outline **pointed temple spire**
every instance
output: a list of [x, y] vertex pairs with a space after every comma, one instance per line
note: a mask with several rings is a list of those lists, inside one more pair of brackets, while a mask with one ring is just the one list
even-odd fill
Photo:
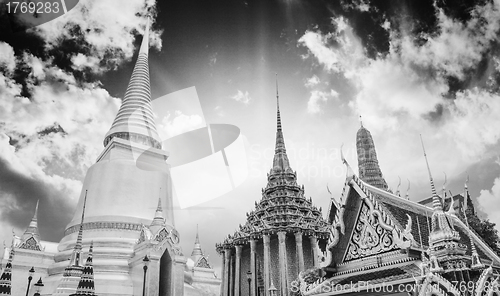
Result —
[[286, 172], [287, 170], [291, 170], [286, 152], [284, 137], [282, 130], [281, 115], [280, 116], [279, 101], [278, 84], [277, 73], [276, 75], [276, 89], [277, 111], [277, 129], [276, 138], [275, 153], [273, 161], [273, 167], [272, 172], [276, 173], [279, 172]]
[[[155, 212], [155, 215], [152, 222], [150, 226], [154, 228], [155, 229], [150, 229], [153, 231], [159, 230], [159, 228], [163, 227], [165, 224], [165, 220], [163, 216], [163, 210], [161, 202], [161, 197], [158, 198], [158, 203], [157, 208]], [[161, 187], [160, 190], [161, 192]]]
[[384, 178], [379, 166], [374, 142], [370, 132], [365, 128], [363, 126], [361, 122], [361, 126], [357, 133], [356, 138], [356, 142], [358, 158], [358, 163], [359, 177], [365, 182], [380, 189], [387, 190], [388, 186]]
[[430, 261], [430, 271], [432, 272], [445, 273], [455, 271], [455, 265], [466, 264], [463, 262], [460, 263], [461, 259], [457, 261], [455, 259], [460, 257], [459, 255], [465, 253], [466, 246], [460, 243], [460, 235], [455, 229], [447, 214], [443, 210], [443, 206], [435, 187], [426, 153], [421, 134], [420, 137], [430, 181], [433, 203], [433, 213], [431, 219], [431, 225], [429, 237]]
[[81, 258], [82, 254], [82, 247], [83, 231], [83, 227], [85, 212], [87, 196], [87, 191], [86, 189], [84, 200], [82, 214], [81, 221], [78, 233], [76, 244], [73, 251], [70, 261], [70, 266], [82, 266]]
[[152, 110], [148, 60], [150, 18], [148, 17], [144, 35], [137, 60], [121, 106], [111, 127], [105, 136], [104, 147], [115, 137], [156, 148], [161, 149], [161, 142], [156, 127]]
[[12, 244], [7, 263], [1, 276], [0, 277], [0, 295], [11, 295], [12, 275], [12, 263], [14, 255], [14, 247]]
[[72, 253], [70, 259], [69, 265], [65, 268], [62, 279], [58, 285], [54, 294], [57, 295], [68, 295], [74, 292], [78, 284], [79, 280], [84, 268], [82, 262], [82, 249], [83, 227], [85, 211], [87, 196], [87, 189], [85, 193], [83, 205], [82, 216], [78, 234], [76, 243]]
[[203, 253], [201, 247], [199, 236], [198, 226], [197, 224], [197, 229], [196, 234], [194, 247], [192, 252], [191, 256], [195, 257], [196, 256], [203, 256]]
[[25, 231], [21, 238], [21, 243], [19, 243], [18, 248], [39, 251], [41, 251], [40, 239], [41, 240], [38, 228], [38, 222], [37, 220], [39, 204], [39, 200], [38, 199], [36, 206], [34, 214], [31, 220], [29, 225]]
[[443, 211], [442, 205], [439, 197], [436, 190], [429, 165], [424, 145], [423, 140], [421, 134], [420, 136], [421, 142], [426, 163], [429, 177], [430, 181], [432, 196], [433, 203], [433, 207], [434, 211]]
[[[468, 219], [467, 214], [465, 211], [466, 207], [465, 206], [463, 207], [464, 211], [464, 216], [466, 224], [468, 228], [468, 234], [471, 247], [471, 264], [470, 268], [475, 270], [484, 268], [484, 264], [481, 261], [473, 240], [472, 234], [472, 230], [468, 222]], [[464, 200], [465, 204], [467, 204], [469, 195], [468, 188], [467, 184], [469, 180], [469, 176], [468, 175], [464, 186]]]
[[85, 266], [81, 275], [81, 279], [80, 280], [77, 288], [76, 293], [69, 295], [72, 296], [95, 296], [94, 278], [93, 261], [92, 255], [93, 251], [93, 242], [91, 242], [88, 255]]

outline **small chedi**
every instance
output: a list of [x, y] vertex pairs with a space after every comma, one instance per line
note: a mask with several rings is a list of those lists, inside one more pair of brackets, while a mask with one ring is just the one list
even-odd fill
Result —
[[431, 197], [418, 202], [410, 201], [407, 192], [406, 197], [401, 197], [398, 189], [395, 194], [389, 190], [378, 163], [373, 139], [369, 131], [362, 125], [357, 134], [357, 144], [359, 175], [355, 174], [342, 155], [342, 159], [347, 169], [347, 175], [342, 193], [339, 198], [332, 197], [327, 215], [330, 235], [321, 267], [314, 275], [302, 273], [295, 285], [294, 295], [337, 295], [348, 294], [387, 295], [391, 294], [423, 296], [428, 295], [444, 296], [475, 295], [500, 295], [499, 279], [500, 257], [469, 226], [465, 211], [469, 197], [467, 183], [464, 190], [464, 196], [447, 196], [445, 189], [441, 195], [438, 195], [424, 149], [424, 154], [430, 181]]
[[85, 295], [112, 296], [138, 295], [185, 296], [218, 295], [221, 280], [217, 277], [207, 258], [202, 252], [198, 234], [191, 257], [184, 256], [179, 245], [180, 237], [175, 227], [173, 216], [173, 203], [170, 170], [166, 162], [169, 155], [163, 148], [155, 125], [151, 101], [148, 58], [149, 42], [149, 19], [148, 21], [136, 63], [121, 106], [111, 127], [104, 139], [104, 149], [87, 172], [75, 213], [59, 244], [43, 241], [38, 230], [37, 206], [32, 220], [22, 236], [14, 236], [11, 247], [5, 247], [2, 262], [3, 270], [0, 279], [0, 295], [32, 295], [33, 291], [41, 295], [76, 296]]

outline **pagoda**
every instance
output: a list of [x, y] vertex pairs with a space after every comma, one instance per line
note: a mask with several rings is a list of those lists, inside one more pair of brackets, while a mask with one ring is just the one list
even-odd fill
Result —
[[312, 199], [305, 196], [304, 186], [297, 183], [297, 173], [292, 170], [286, 151], [279, 106], [279, 97], [277, 91], [277, 126], [275, 150], [272, 167], [267, 175], [267, 185], [262, 190], [262, 197], [260, 201], [255, 203], [255, 209], [247, 214], [247, 219], [244, 225], [240, 225], [234, 233], [227, 236], [222, 243], [216, 245], [217, 252], [223, 256], [222, 295], [227, 296], [249, 295], [254, 296], [269, 296], [277, 290], [277, 295], [289, 295], [291, 287], [291, 282], [297, 278], [300, 272], [319, 266], [320, 248], [324, 248], [328, 237], [328, 226], [322, 215], [321, 210], [312, 204]]
[[[172, 188], [170, 168], [166, 161], [170, 153], [162, 149], [152, 110], [148, 60], [150, 23], [148, 17], [143, 38], [135, 65], [122, 103], [112, 124], [103, 141], [104, 148], [94, 164], [87, 171], [73, 218], [67, 226], [59, 244], [41, 240], [38, 228], [38, 202], [32, 219], [23, 235], [14, 237], [12, 246], [4, 249], [4, 255], [0, 263], [8, 262], [0, 281], [0, 294], [23, 295], [27, 288], [26, 279], [28, 275], [43, 278], [43, 284], [40, 294], [44, 296], [53, 295], [77, 295], [126, 296], [139, 295], [150, 296], [215, 295], [219, 294], [220, 281], [206, 259], [201, 263], [200, 272], [192, 276], [193, 269], [187, 266], [188, 257], [183, 255], [180, 245], [180, 236], [174, 225]], [[84, 252], [88, 247], [90, 251], [86, 263], [83, 258]], [[13, 262], [12, 255], [15, 251], [16, 257]]]

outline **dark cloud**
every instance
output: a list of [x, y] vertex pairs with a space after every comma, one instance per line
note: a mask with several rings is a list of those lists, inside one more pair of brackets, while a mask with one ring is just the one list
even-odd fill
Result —
[[0, 199], [9, 199], [11, 195], [16, 198], [12, 201], [6, 201], [9, 203], [14, 202], [11, 206], [2, 208], [0, 218], [3, 221], [19, 229], [25, 229], [28, 225], [33, 215], [37, 200], [40, 200], [39, 216], [39, 223], [40, 233], [43, 240], [54, 241], [59, 241], [63, 235], [65, 227], [69, 222], [73, 215], [74, 206], [69, 202], [67, 198], [60, 196], [65, 194], [41, 181], [30, 178], [15, 171], [4, 160], [0, 159]]

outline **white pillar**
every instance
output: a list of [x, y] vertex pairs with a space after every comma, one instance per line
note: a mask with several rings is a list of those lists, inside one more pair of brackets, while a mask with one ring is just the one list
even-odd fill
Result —
[[299, 267], [298, 273], [305, 270], [304, 257], [302, 239], [302, 232], [296, 232], [295, 234], [296, 250], [298, 258], [298, 269]]
[[223, 291], [222, 295], [225, 296], [229, 296], [228, 289], [229, 291], [229, 280], [230, 282], [229, 275], [229, 269], [230, 263], [231, 249], [224, 249], [224, 275], [223, 287]]
[[278, 231], [279, 247], [279, 253], [280, 275], [280, 291], [282, 296], [286, 296], [288, 295], [287, 272], [287, 266], [286, 261], [287, 263], [286, 248], [286, 232], [284, 231], [280, 231], [279, 233]]
[[234, 296], [240, 296], [240, 291], [241, 271], [241, 260], [242, 246], [240, 245], [236, 245], [235, 247], [236, 251], [235, 264], [235, 269], [234, 282], [235, 280], [234, 289]]
[[317, 238], [313, 235], [309, 237], [311, 245], [311, 247], [313, 254], [313, 263], [314, 267], [319, 267], [318, 264], [318, 255]]
[[264, 281], [265, 285], [264, 289], [266, 296], [269, 296], [269, 292], [268, 290], [270, 287], [270, 238], [269, 234], [265, 234], [263, 235], [264, 249]]
[[256, 241], [257, 240], [254, 239], [250, 240], [250, 265], [252, 276], [251, 280], [250, 293], [251, 296], [256, 296], [257, 279], [256, 260]]

